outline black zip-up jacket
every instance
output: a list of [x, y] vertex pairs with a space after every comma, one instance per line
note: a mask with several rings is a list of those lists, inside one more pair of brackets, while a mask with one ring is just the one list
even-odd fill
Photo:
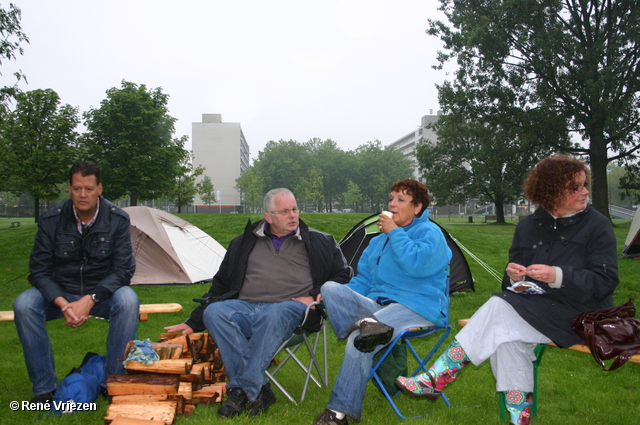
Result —
[[[208, 292], [202, 296], [209, 301], [195, 308], [186, 322], [196, 333], [206, 328], [202, 319], [203, 312], [209, 303], [237, 298], [243, 285], [249, 255], [258, 239], [253, 230], [264, 224], [264, 219], [255, 223], [248, 222], [243, 234], [232, 240], [218, 271], [214, 277], [212, 285]], [[349, 281], [352, 275], [352, 269], [347, 263], [339, 246], [333, 236], [308, 227], [301, 219], [299, 225], [300, 234], [305, 244], [309, 258], [313, 287], [308, 295], [315, 298], [320, 292], [320, 287], [327, 281], [331, 280], [340, 283], [345, 283]]]
[[71, 199], [44, 213], [39, 219], [37, 232], [29, 264], [30, 269], [29, 282], [40, 290], [47, 302], [51, 302], [59, 296], [64, 296], [64, 292], [74, 294], [95, 294], [101, 302], [108, 298], [121, 287], [128, 285], [135, 271], [135, 261], [132, 251], [130, 235], [130, 222], [128, 214], [104, 198], [100, 196], [100, 210], [95, 222], [84, 234], [79, 234]]
[[572, 330], [571, 320], [581, 312], [595, 310], [611, 306], [613, 302], [613, 294], [618, 284], [618, 272], [616, 246], [616, 239], [610, 221], [589, 204], [586, 209], [570, 217], [555, 218], [546, 211], [540, 208], [533, 214], [522, 219], [517, 226], [509, 253], [509, 261], [526, 266], [533, 264], [543, 264], [560, 267], [563, 274], [562, 286], [558, 289], [552, 288], [546, 283], [533, 280], [547, 292], [543, 295], [524, 295], [505, 290], [511, 284], [508, 275], [504, 274], [502, 286], [504, 292], [496, 294], [509, 302], [522, 318], [560, 347], [565, 347], [584, 342], [580, 336]]

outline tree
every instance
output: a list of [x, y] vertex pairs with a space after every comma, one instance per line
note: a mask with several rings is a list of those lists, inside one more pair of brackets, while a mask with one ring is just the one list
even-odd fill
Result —
[[199, 194], [202, 201], [209, 206], [216, 201], [215, 189], [210, 177], [208, 175], [204, 175], [203, 180], [196, 184], [197, 193]]
[[259, 171], [253, 166], [246, 169], [236, 181], [236, 189], [240, 191], [242, 194], [244, 206], [248, 209], [248, 212], [259, 212], [263, 210], [263, 200], [266, 193], [266, 186], [263, 178]]
[[[337, 146], [336, 142], [330, 139], [323, 141], [317, 138], [313, 138], [306, 145], [315, 167], [319, 170], [322, 184], [321, 188], [317, 187], [317, 181], [318, 175], [311, 178], [316, 181], [316, 187], [322, 191], [322, 199], [326, 202], [326, 211], [332, 211], [333, 207], [333, 201], [340, 197], [344, 189], [345, 175], [348, 171], [346, 153]], [[322, 205], [318, 205], [319, 210]]]
[[629, 198], [634, 204], [640, 203], [640, 160], [636, 163], [629, 162], [625, 166], [626, 174], [622, 176], [619, 181], [619, 187], [622, 200]]
[[437, 202], [444, 205], [463, 202], [470, 198], [478, 197], [481, 201], [494, 203], [497, 223], [504, 223], [504, 204], [518, 200], [522, 193], [522, 183], [529, 169], [542, 157], [550, 153], [550, 148], [541, 145], [534, 139], [521, 139], [513, 129], [475, 121], [467, 121], [456, 115], [443, 115], [431, 126], [438, 136], [438, 143], [434, 144], [430, 141], [423, 141], [418, 144], [416, 156], [420, 167], [423, 171], [427, 186]]
[[181, 213], [181, 209], [183, 206], [187, 206], [193, 203], [195, 195], [197, 192], [196, 178], [204, 173], [204, 168], [199, 166], [195, 170], [192, 168], [191, 155], [184, 158], [180, 165], [181, 173], [177, 176], [173, 187], [169, 192], [169, 197], [178, 208], [178, 213]]
[[362, 202], [363, 196], [357, 184], [350, 180], [347, 187], [347, 191], [343, 193], [343, 197], [345, 206], [354, 207], [357, 212], [357, 206]]
[[137, 205], [138, 201], [154, 199], [164, 196], [168, 196], [173, 189], [179, 176], [184, 176], [184, 162], [189, 156], [189, 152], [183, 148], [188, 136], [173, 139], [175, 118], [168, 115], [168, 95], [162, 93], [161, 88], [147, 90], [146, 86], [123, 81], [120, 88], [107, 89], [107, 98], [102, 101], [99, 109], [91, 109], [84, 114], [87, 131], [83, 140], [83, 144], [90, 158], [100, 164], [105, 184], [104, 193], [106, 197], [117, 199], [130, 195], [132, 207]]
[[304, 145], [293, 140], [286, 141], [282, 140], [278, 142], [271, 141], [267, 143], [263, 151], [259, 152], [258, 156], [253, 165], [256, 171], [261, 175], [264, 180], [265, 187], [270, 188], [287, 187], [293, 190], [290, 186], [306, 176], [311, 165], [308, 148]]
[[[318, 208], [318, 211], [321, 211], [324, 197], [324, 184], [322, 170], [318, 167], [312, 167], [309, 172], [308, 181], [308, 188], [307, 195], [309, 199], [311, 199]], [[326, 211], [330, 211], [328, 207]]]
[[50, 89], [33, 91], [17, 93], [16, 98], [16, 110], [7, 114], [1, 125], [0, 149], [3, 153], [0, 159], [2, 166], [8, 173], [6, 187], [17, 195], [23, 192], [29, 193], [35, 199], [35, 220], [39, 217], [39, 199], [50, 200], [57, 198], [60, 193], [59, 184], [68, 181], [68, 171], [75, 155], [74, 146], [77, 136], [75, 129], [79, 122], [77, 109], [69, 105], [60, 106], [59, 94]]
[[386, 207], [390, 189], [393, 183], [400, 179], [409, 178], [413, 176], [413, 165], [410, 160], [406, 159], [401, 152], [390, 147], [383, 148], [381, 142], [377, 140], [368, 143], [357, 148], [355, 152], [355, 172], [352, 176], [352, 180], [357, 184], [364, 196], [364, 200], [369, 202], [372, 210], [377, 211]]
[[[24, 42], [29, 43], [29, 39], [22, 30], [20, 23], [21, 17], [21, 10], [13, 4], [11, 4], [8, 10], [0, 8], [0, 66], [3, 60], [15, 60], [17, 54], [23, 55], [24, 51], [20, 43]], [[24, 74], [20, 70], [13, 73], [16, 81], [12, 86], [0, 87], [0, 117], [9, 111], [8, 105], [10, 101], [19, 91], [17, 85], [20, 80], [25, 79]]]
[[[517, 1], [493, 0], [478, 1], [440, 0], [441, 7], [453, 27], [439, 21], [430, 21], [428, 33], [440, 37], [444, 43], [446, 51], [439, 54], [440, 67], [454, 56], [459, 66], [454, 83], [445, 83], [442, 87], [450, 91], [442, 106], [446, 114], [448, 105], [455, 105], [463, 111], [466, 118], [513, 127], [524, 137], [537, 137], [539, 141], [559, 151], [587, 155], [593, 175], [592, 197], [596, 208], [608, 217], [606, 167], [609, 162], [636, 155], [639, 148], [640, 95], [640, 14], [628, 12], [640, 8], [640, 1], [567, 0]], [[567, 143], [566, 130], [579, 136], [587, 146]]]

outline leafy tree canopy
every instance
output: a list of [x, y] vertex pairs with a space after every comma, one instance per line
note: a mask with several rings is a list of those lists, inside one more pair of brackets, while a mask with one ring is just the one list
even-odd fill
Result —
[[148, 90], [146, 86], [123, 81], [120, 88], [107, 89], [107, 98], [102, 101], [99, 108], [87, 111], [84, 115], [87, 132], [82, 141], [88, 157], [100, 164], [103, 175], [105, 197], [116, 199], [129, 195], [131, 199], [131, 205], [137, 205], [138, 200], [147, 200], [169, 195], [174, 186], [178, 176], [184, 175], [183, 164], [189, 153], [183, 148], [188, 136], [173, 139], [175, 118], [168, 115], [168, 95], [162, 93], [161, 88]]
[[[440, 66], [455, 57], [459, 66], [454, 80], [438, 88], [450, 92], [439, 97], [445, 114], [456, 108], [467, 118], [514, 128], [523, 137], [534, 137], [555, 150], [588, 156], [593, 175], [592, 198], [597, 209], [608, 216], [606, 170], [607, 162], [636, 155], [639, 148], [640, 100], [640, 14], [629, 12], [640, 8], [640, 1], [567, 0], [517, 1], [495, 0], [472, 1], [460, 0], [440, 0], [441, 7], [451, 25], [432, 20], [427, 33], [442, 38], [446, 50], [439, 55]], [[582, 139], [582, 143], [570, 145], [567, 141], [567, 130]]]
[[[21, 10], [13, 4], [11, 4], [8, 10], [0, 8], [0, 66], [6, 60], [15, 60], [17, 55], [23, 55], [24, 51], [21, 42], [29, 43], [29, 39], [23, 31], [20, 24], [21, 16]], [[0, 87], [0, 115], [9, 112], [9, 102], [19, 91], [17, 87], [18, 82], [26, 76], [20, 71], [13, 72], [16, 82], [11, 86]], [[0, 76], [4, 75], [0, 72]]]
[[4, 185], [6, 189], [18, 194], [26, 192], [35, 198], [36, 220], [39, 214], [39, 199], [52, 200], [60, 195], [59, 183], [68, 182], [68, 171], [75, 158], [75, 143], [77, 136], [75, 129], [79, 121], [77, 109], [68, 105], [61, 106], [59, 96], [51, 89], [39, 90], [17, 93], [16, 98], [16, 109], [6, 115], [0, 126], [2, 137], [0, 137], [0, 149], [3, 153], [0, 157], [1, 167], [7, 175]]
[[[337, 147], [336, 143], [330, 140], [313, 139], [306, 143], [300, 143], [294, 140], [267, 143], [264, 150], [258, 153], [258, 157], [253, 164], [237, 181], [237, 188], [243, 192], [246, 206], [250, 202], [255, 208], [260, 208], [263, 197], [267, 190], [278, 187], [289, 187], [296, 195], [300, 208], [305, 208], [306, 202], [310, 201], [319, 210], [331, 211], [334, 202], [344, 204], [344, 195], [349, 189], [348, 184], [351, 180], [361, 192], [357, 202], [366, 202], [374, 209], [380, 208], [386, 204], [390, 187], [394, 181], [413, 176], [412, 162], [404, 158], [401, 152], [392, 148], [382, 148], [381, 142], [377, 141], [360, 146], [355, 152], [346, 152]], [[261, 188], [259, 195], [256, 186]]]

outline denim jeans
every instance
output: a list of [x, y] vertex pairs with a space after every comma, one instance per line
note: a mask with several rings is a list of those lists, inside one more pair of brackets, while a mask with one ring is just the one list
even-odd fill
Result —
[[257, 303], [232, 299], [211, 304], [204, 310], [203, 319], [218, 348], [229, 380], [228, 387], [238, 387], [243, 389], [251, 402], [256, 399], [262, 386], [268, 382], [265, 373], [282, 342], [291, 337], [294, 331], [301, 322], [306, 306], [303, 302], [295, 301], [286, 301], [275, 303]]
[[338, 339], [347, 339], [344, 358], [334, 385], [327, 408], [343, 413], [360, 422], [363, 401], [368, 379], [371, 370], [374, 354], [385, 347], [379, 345], [373, 352], [367, 353], [361, 352], [354, 347], [353, 342], [359, 331], [352, 326], [362, 318], [373, 318], [394, 328], [393, 339], [403, 330], [408, 327], [425, 326], [434, 326], [431, 322], [399, 303], [393, 303], [385, 306], [381, 306], [373, 300], [357, 293], [346, 286], [332, 281], [325, 283], [321, 289], [322, 296], [331, 325]]
[[[14, 302], [15, 325], [23, 347], [26, 365], [29, 377], [33, 385], [33, 393], [37, 395], [55, 391], [57, 384], [55, 372], [54, 358], [49, 335], [46, 328], [46, 321], [62, 318], [63, 314], [59, 307], [53, 304], [47, 304], [38, 289], [32, 288], [19, 295]], [[105, 366], [106, 375], [126, 373], [121, 362], [127, 342], [136, 338], [137, 334], [139, 307], [139, 300], [134, 290], [127, 286], [116, 291], [112, 297], [93, 307], [90, 314], [97, 317], [108, 319], [110, 324], [107, 339]], [[64, 293], [64, 297], [70, 302], [80, 299], [84, 295], [68, 294]], [[78, 353], [82, 356], [86, 353]]]

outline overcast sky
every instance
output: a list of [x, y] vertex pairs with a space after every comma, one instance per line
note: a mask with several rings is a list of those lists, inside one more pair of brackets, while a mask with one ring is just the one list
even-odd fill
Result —
[[[435, 86], [451, 76], [432, 69], [441, 45], [439, 39], [426, 35], [427, 19], [442, 19], [435, 0], [325, 0], [321, 1], [211, 0], [12, 0], [22, 11], [22, 27], [31, 42], [24, 45], [24, 54], [11, 64], [5, 61], [1, 66], [3, 85], [10, 84], [10, 66], [21, 68], [29, 82], [21, 86], [23, 90], [51, 88], [59, 94], [62, 102], [79, 108], [80, 112], [99, 106], [109, 88], [118, 87], [125, 80], [152, 88], [160, 87], [169, 97], [170, 115], [176, 118], [176, 138], [186, 134], [191, 140], [191, 124], [200, 121], [203, 113], [220, 113], [224, 122], [240, 122], [254, 159], [269, 140], [294, 140], [305, 142], [312, 138], [333, 139], [343, 150], [351, 150], [378, 138], [385, 146], [419, 127], [421, 116], [436, 113], [438, 106]], [[2, 2], [2, 7], [7, 10], [9, 2]]]

